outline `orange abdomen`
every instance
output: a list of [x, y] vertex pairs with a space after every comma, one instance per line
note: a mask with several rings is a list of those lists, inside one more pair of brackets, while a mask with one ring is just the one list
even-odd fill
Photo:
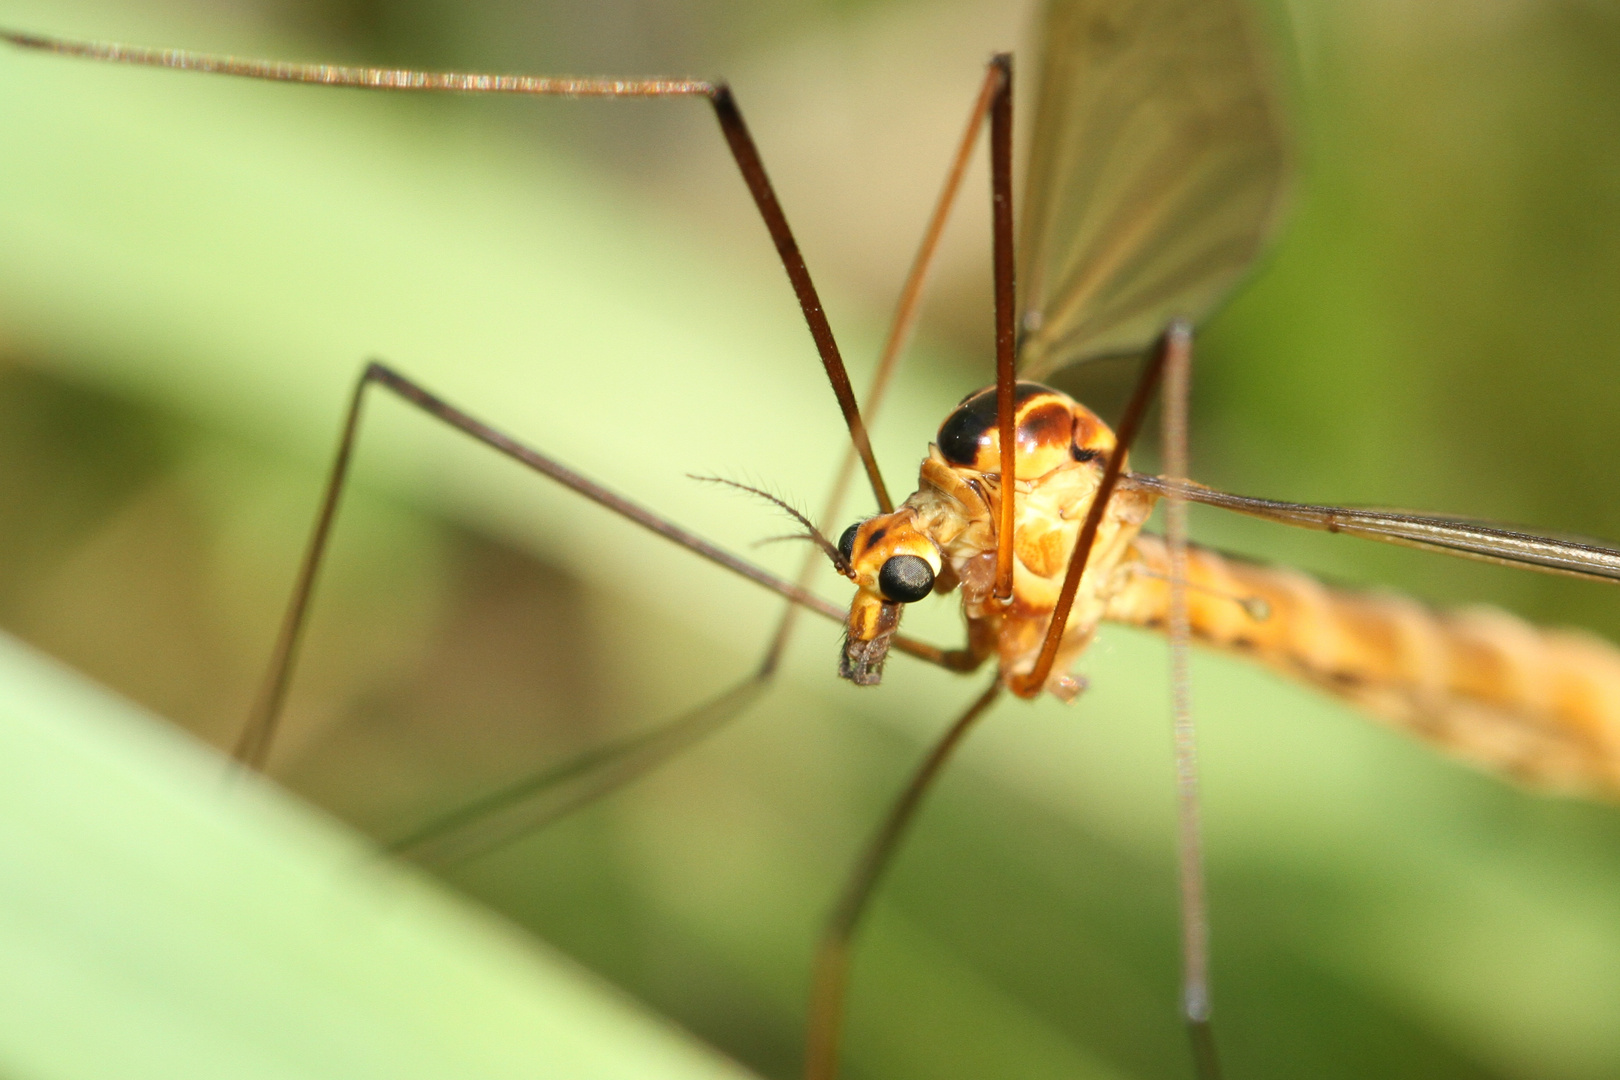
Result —
[[[1202, 643], [1248, 656], [1326, 690], [1477, 765], [1540, 787], [1620, 800], [1620, 648], [1586, 633], [1539, 628], [1494, 608], [1436, 611], [1402, 595], [1331, 588], [1297, 571], [1258, 565], [1194, 547], [1189, 553], [1191, 636]], [[1108, 607], [1108, 619], [1163, 630], [1168, 607], [1167, 558], [1162, 539], [1145, 535], [1137, 541], [1138, 568]]]

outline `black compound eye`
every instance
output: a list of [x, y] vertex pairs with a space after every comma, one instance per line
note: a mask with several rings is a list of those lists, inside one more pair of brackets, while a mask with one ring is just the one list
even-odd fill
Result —
[[929, 595], [934, 585], [934, 572], [926, 560], [916, 555], [902, 554], [887, 559], [880, 570], [878, 580], [880, 589], [885, 598], [894, 602], [907, 603], [918, 601]]
[[855, 538], [861, 523], [857, 522], [845, 529], [838, 540], [837, 547], [846, 561], [852, 561]]

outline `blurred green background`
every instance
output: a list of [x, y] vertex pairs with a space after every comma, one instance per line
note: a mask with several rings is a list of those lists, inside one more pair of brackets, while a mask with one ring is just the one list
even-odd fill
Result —
[[[233, 738], [268, 650], [351, 381], [365, 357], [383, 356], [468, 408], [736, 550], [782, 530], [768, 509], [684, 478], [719, 472], [818, 506], [840, 447], [837, 414], [775, 258], [702, 104], [397, 99], [131, 70], [0, 53], [0, 251], [0, 625], [220, 746]], [[1202, 338], [1194, 414], [1194, 474], [1206, 482], [1266, 497], [1417, 507], [1619, 538], [1620, 6], [1589, 0], [1430, 4], [1300, 0], [1267, 8], [1298, 134], [1301, 175], [1293, 217], [1273, 257]], [[1221, 658], [1194, 667], [1204, 746], [1219, 1037], [1233, 1077], [1606, 1077], [1620, 1072], [1620, 819], [1613, 809], [1529, 795], [1456, 766], [1312, 693]], [[379, 398], [271, 772], [293, 791], [383, 841], [540, 766], [698, 702], [749, 670], [776, 603]], [[940, 788], [865, 927], [852, 994], [849, 1077], [1190, 1076], [1177, 1021], [1172, 796], [1163, 645], [1153, 637], [1112, 629], [1084, 661], [1093, 688], [1076, 707], [1002, 705]], [[365, 0], [7, 0], [3, 21], [23, 29], [276, 56], [592, 74], [725, 74], [731, 78], [861, 383], [988, 52], [1014, 46], [1032, 69], [1026, 10], [970, 0], [544, 4]], [[925, 742], [977, 687], [897, 659], [882, 690], [862, 693], [834, 679], [836, 628], [806, 620], [781, 685], [744, 720], [645, 783], [445, 877], [766, 1076], [794, 1075], [813, 936], [852, 856]], [[1209, 515], [1193, 519], [1200, 540], [1445, 604], [1488, 603], [1620, 637], [1620, 599], [1610, 589]], [[952, 231], [916, 349], [876, 433], [892, 486], [902, 488], [948, 404], [988, 380], [987, 196], [977, 176]], [[913, 630], [951, 641], [958, 619], [945, 602], [907, 618]], [[1075, 380], [1109, 412], [1119, 379], [1101, 371]], [[777, 546], [755, 554], [789, 572], [800, 554]]]

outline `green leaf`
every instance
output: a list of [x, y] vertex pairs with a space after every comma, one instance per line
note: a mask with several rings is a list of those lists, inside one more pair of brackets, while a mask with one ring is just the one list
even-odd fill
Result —
[[8, 1077], [301, 1077], [594, 1077], [741, 1078], [745, 1071], [677, 1032], [510, 926], [409, 871], [384, 863], [364, 841], [260, 781], [227, 773], [226, 763], [212, 752], [9, 638], [0, 638], [0, 970], [0, 1067]]

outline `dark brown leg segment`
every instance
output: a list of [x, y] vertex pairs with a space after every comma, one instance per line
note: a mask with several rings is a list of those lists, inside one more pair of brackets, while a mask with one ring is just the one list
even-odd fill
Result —
[[924, 797], [966, 735], [999, 695], [1002, 688], [999, 677], [950, 727], [925, 758], [861, 856], [822, 934], [815, 959], [806, 1048], [805, 1080], [832, 1080], [837, 1074], [840, 1039], [854, 932], [878, 883], [897, 850]]
[[[462, 432], [613, 511], [707, 559], [834, 620], [843, 620], [843, 610], [728, 552], [465, 413], [387, 366], [374, 362], [366, 366], [355, 389], [317, 517], [276, 642], [267, 676], [233, 756], [246, 766], [261, 770], [269, 752], [294, 667], [312, 596], [339, 507], [361, 421], [367, 390], [374, 385], [385, 389]], [[931, 648], [908, 643], [926, 654]]]
[[756, 146], [726, 83], [687, 79], [612, 79], [422, 71], [274, 61], [63, 39], [0, 30], [0, 39], [21, 48], [114, 63], [195, 71], [277, 82], [316, 84], [370, 90], [563, 97], [628, 98], [706, 97], [713, 108], [723, 134], [775, 246], [793, 288], [880, 509], [888, 513], [893, 507], [879, 470], [838, 347], [796, 241], [773, 190]]
[[1000, 73], [1000, 82], [991, 108], [991, 166], [997, 410], [998, 433], [1000, 444], [1001, 500], [998, 526], [994, 596], [1003, 601], [1011, 600], [1013, 588], [1013, 547], [1015, 512], [1016, 445], [1015, 430], [1016, 388], [1014, 319], [1015, 279], [1012, 190], [1012, 88], [1011, 55], [1001, 53], [991, 63]]
[[1117, 443], [1108, 460], [1096, 495], [1081, 528], [1037, 662], [1029, 674], [1011, 681], [1009, 688], [1020, 697], [1032, 698], [1040, 693], [1051, 671], [1076, 594], [1107, 505], [1119, 481], [1125, 457], [1137, 434], [1167, 361], [1173, 352], [1189, 352], [1191, 347], [1191, 326], [1179, 320], [1171, 323], [1157, 343], [1141, 376], [1116, 431]]
[[[911, 337], [920, 311], [923, 288], [992, 100], [1003, 76], [993, 64], [981, 87], [936, 204], [903, 285], [887, 337], [865, 398], [868, 423], [876, 415], [902, 354]], [[844, 453], [818, 524], [834, 536], [840, 531], [837, 521], [858, 456], [852, 444]], [[785, 649], [797, 619], [798, 605], [787, 604], [771, 644], [772, 663]], [[808, 589], [821, 562], [819, 554], [811, 550], [797, 579], [799, 587]]]
[[[446, 402], [407, 377], [375, 361], [367, 365], [356, 385], [317, 517], [276, 642], [267, 676], [233, 756], [248, 768], [261, 769], [268, 756], [296, 660], [312, 596], [339, 507], [361, 421], [368, 388], [377, 385], [471, 437], [660, 536], [829, 619], [842, 622], [844, 610], [727, 551], [605, 487]], [[963, 670], [972, 660], [964, 654], [897, 637], [893, 647], [923, 660], [955, 670]], [[761, 673], [768, 674], [775, 664], [771, 656]]]

